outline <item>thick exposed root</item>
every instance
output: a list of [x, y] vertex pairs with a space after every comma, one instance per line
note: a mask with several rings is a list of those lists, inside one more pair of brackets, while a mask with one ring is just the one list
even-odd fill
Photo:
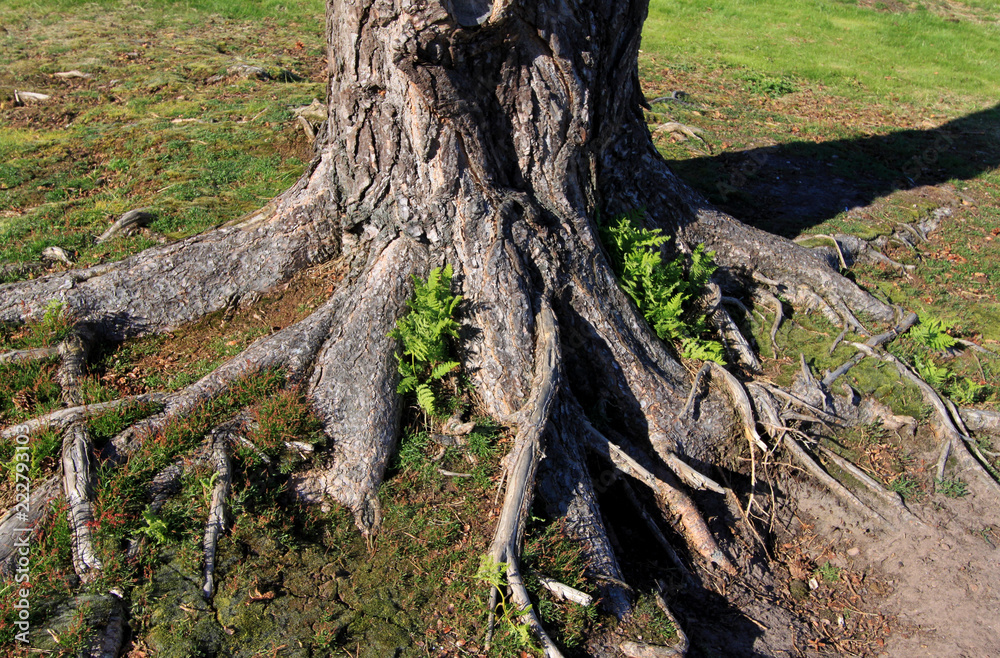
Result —
[[592, 450], [603, 457], [620, 471], [636, 479], [650, 487], [660, 502], [669, 510], [680, 517], [683, 536], [693, 550], [709, 563], [713, 563], [729, 573], [736, 574], [736, 569], [719, 547], [694, 503], [671, 474], [663, 473], [658, 477], [623, 450], [607, 439], [583, 418], [580, 422], [587, 433], [587, 439]]
[[17, 363], [21, 362], [45, 359], [57, 356], [59, 352], [57, 347], [44, 347], [11, 351], [0, 354], [0, 364]]
[[352, 510], [359, 528], [368, 536], [380, 525], [380, 513], [376, 496], [397, 436], [401, 409], [396, 389], [398, 377], [394, 355], [396, 344], [388, 335], [405, 309], [405, 304], [412, 291], [412, 274], [422, 274], [427, 266], [426, 250], [417, 243], [404, 236], [374, 255], [370, 265], [355, 286], [351, 301], [337, 311], [327, 342], [317, 358], [310, 384], [310, 393], [332, 444], [332, 455], [328, 464], [295, 476], [292, 481], [296, 494], [305, 501], [324, 504], [331, 498]]
[[887, 351], [877, 355], [882, 359], [895, 365], [902, 376], [915, 384], [920, 390], [924, 400], [934, 408], [938, 419], [938, 430], [943, 442], [950, 443], [950, 450], [964, 470], [970, 470], [976, 473], [983, 484], [995, 496], [1000, 496], [1000, 485], [988, 468], [985, 458], [980, 455], [978, 459], [973, 456], [974, 441], [958, 429], [956, 422], [961, 424], [961, 417], [950, 401], [943, 400], [936, 391], [905, 364]]
[[995, 412], [986, 410], [966, 408], [960, 409], [960, 415], [970, 430], [975, 431], [981, 431], [996, 434], [1000, 434], [1000, 412]]
[[[283, 370], [291, 383], [299, 382], [309, 370], [328, 332], [334, 314], [343, 300], [343, 295], [338, 293], [303, 320], [276, 333], [259, 339], [239, 354], [193, 384], [173, 394], [149, 394], [150, 401], [164, 402], [164, 408], [162, 412], [137, 423], [113, 439], [104, 449], [102, 457], [119, 462], [139, 446], [146, 437], [160, 430], [170, 422], [188, 415], [200, 405], [222, 394], [236, 382], [249, 375], [266, 370]], [[143, 396], [136, 396], [135, 401], [147, 401]], [[100, 405], [92, 405], [90, 409], [96, 411]]]
[[[603, 606], [618, 618], [623, 618], [631, 609], [630, 595], [602, 519], [594, 484], [586, 466], [586, 459], [580, 447], [584, 434], [577, 421], [577, 414], [582, 412], [577, 405], [568, 403], [565, 393], [554, 411], [552, 421], [545, 436], [545, 454], [539, 466], [538, 493], [551, 517], [565, 519], [565, 532], [582, 546], [586, 560], [588, 576], [599, 586]], [[597, 486], [608, 484], [602, 480]]]
[[158, 392], [129, 396], [106, 402], [83, 405], [53, 411], [6, 428], [0, 431], [0, 439], [9, 440], [21, 435], [30, 435], [47, 428], [62, 430], [71, 424], [87, 417], [117, 408], [129, 403], [144, 404], [162, 404], [170, 399], [170, 395]]
[[[63, 487], [59, 477], [53, 476], [31, 484], [30, 490], [18, 488], [17, 503], [0, 518], [0, 574], [13, 574], [18, 568], [28, 572], [30, 561], [24, 554], [30, 544], [34, 531], [48, 514], [50, 509], [49, 503], [58, 496]], [[26, 496], [26, 500], [22, 500], [22, 495]]]
[[112, 608], [106, 625], [102, 631], [96, 634], [89, 644], [85, 654], [89, 658], [117, 658], [121, 652], [124, 645], [127, 633], [127, 614], [125, 605], [120, 592], [112, 589], [111, 594]]
[[295, 187], [258, 214], [236, 226], [228, 226], [161, 247], [152, 248], [120, 262], [45, 276], [32, 280], [0, 285], [0, 322], [17, 323], [41, 317], [52, 300], [65, 304], [65, 313], [103, 338], [118, 340], [137, 335], [168, 330], [235, 303], [244, 295], [268, 291], [304, 268], [335, 256], [339, 248], [339, 232], [324, 210], [299, 189]]
[[[82, 581], [86, 582], [92, 578], [92, 572], [101, 569], [102, 565], [93, 547], [92, 534], [93, 511], [92, 506], [93, 466], [91, 460], [93, 445], [86, 426], [81, 419], [70, 424], [64, 434], [61, 460], [63, 474], [64, 490], [68, 506], [68, 518], [71, 535], [74, 569]], [[79, 383], [83, 377], [88, 345], [81, 334], [73, 333], [58, 348], [63, 360], [58, 376], [62, 391], [62, 400], [69, 406], [79, 406], [83, 401], [79, 388]]]

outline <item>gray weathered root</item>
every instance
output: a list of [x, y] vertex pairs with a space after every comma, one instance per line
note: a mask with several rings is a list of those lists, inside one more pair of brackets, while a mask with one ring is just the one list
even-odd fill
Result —
[[426, 249], [404, 236], [383, 249], [374, 251], [365, 272], [345, 295], [350, 294], [333, 317], [324, 347], [319, 351], [308, 389], [334, 448], [328, 463], [294, 477], [294, 491], [303, 501], [325, 505], [332, 499], [344, 505], [354, 513], [358, 527], [367, 535], [379, 528], [380, 516], [376, 493], [382, 480], [398, 434], [401, 407], [396, 391], [395, 341], [387, 336], [404, 310], [412, 289], [412, 275], [423, 275], [427, 267]]
[[210, 600], [215, 593], [215, 559], [218, 540], [226, 528], [226, 505], [232, 482], [232, 470], [229, 456], [230, 444], [242, 425], [242, 418], [217, 426], [209, 435], [211, 458], [215, 470], [216, 476], [209, 505], [209, 516], [206, 524], [203, 544], [204, 558], [204, 581], [202, 592], [204, 598]]

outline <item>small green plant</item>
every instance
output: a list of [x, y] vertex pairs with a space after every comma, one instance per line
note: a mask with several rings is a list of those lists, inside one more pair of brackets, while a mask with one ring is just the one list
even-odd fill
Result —
[[940, 320], [931, 318], [929, 319], [921, 319], [918, 325], [911, 328], [908, 335], [917, 343], [935, 351], [942, 351], [955, 345], [958, 342], [946, 332], [950, 327]]
[[694, 312], [690, 303], [708, 281], [716, 268], [713, 262], [714, 253], [705, 251], [704, 245], [698, 245], [688, 260], [683, 256], [668, 262], [664, 262], [661, 247], [669, 238], [659, 229], [646, 229], [639, 225], [640, 213], [630, 213], [617, 218], [607, 225], [599, 224], [602, 241], [608, 249], [612, 264], [623, 288], [661, 339], [679, 343], [681, 354], [685, 357], [724, 363], [722, 346], [719, 342], [702, 338], [707, 329], [706, 317]]
[[839, 581], [841, 569], [828, 561], [826, 563], [816, 569], [814, 573], [816, 577], [821, 578], [824, 582], [832, 584]]
[[143, 527], [139, 527], [137, 531], [152, 540], [155, 544], [162, 545], [170, 542], [170, 530], [166, 522], [147, 509], [142, 511], [142, 515], [147, 524]]
[[902, 473], [895, 477], [889, 485], [889, 489], [897, 493], [906, 500], [911, 500], [919, 497], [922, 492], [919, 484], [916, 479], [906, 473]]
[[795, 92], [797, 90], [797, 86], [794, 81], [786, 77], [781, 77], [771, 76], [754, 71], [748, 71], [737, 76], [737, 80], [746, 83], [745, 90], [755, 95], [763, 95], [771, 98], [775, 98]]
[[916, 354], [914, 358], [914, 364], [919, 375], [928, 383], [935, 388], [939, 388], [947, 382], [950, 376], [950, 372], [946, 367], [938, 366], [929, 359]]
[[951, 498], [960, 498], [969, 494], [968, 490], [967, 483], [960, 479], [956, 478], [952, 479], [945, 478], [943, 479], [936, 479], [935, 482], [937, 492]]
[[507, 564], [503, 562], [498, 562], [489, 555], [483, 555], [475, 577], [479, 581], [495, 588], [499, 595], [498, 598], [499, 618], [511, 632], [518, 647], [525, 648], [531, 645], [531, 633], [529, 624], [518, 619], [529, 611], [531, 607], [519, 608], [508, 601], [506, 595], [507, 585], [506, 576]]
[[964, 405], [972, 404], [980, 401], [989, 388], [989, 386], [977, 383], [965, 377], [958, 379], [957, 377], [948, 389], [948, 395], [959, 404]]
[[401, 379], [397, 388], [398, 393], [414, 393], [419, 406], [429, 415], [436, 416], [441, 412], [441, 403], [436, 389], [445, 378], [459, 367], [459, 363], [451, 358], [452, 353], [449, 339], [458, 338], [459, 323], [454, 319], [455, 310], [463, 297], [451, 294], [452, 267], [447, 265], [432, 270], [425, 283], [415, 278], [414, 296], [408, 303], [410, 311], [396, 322], [396, 326], [388, 335], [402, 343], [402, 355], [397, 355], [398, 369]]

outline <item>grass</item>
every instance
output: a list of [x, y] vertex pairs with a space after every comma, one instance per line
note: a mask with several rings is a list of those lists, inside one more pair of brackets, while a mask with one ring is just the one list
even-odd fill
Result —
[[642, 49], [649, 55], [664, 56], [684, 64], [729, 70], [732, 76], [748, 75], [779, 80], [799, 79], [808, 84], [822, 85], [841, 96], [866, 99], [885, 98], [927, 105], [945, 100], [964, 103], [974, 100], [984, 103], [996, 102], [991, 90], [1000, 88], [1000, 71], [994, 63], [1000, 58], [995, 22], [1000, 15], [994, 2], [967, 7], [967, 15], [957, 19], [946, 8], [963, 4], [928, 1], [909, 3], [889, 2], [900, 9], [885, 13], [849, 0], [781, 0], [764, 4], [748, 0], [685, 0], [680, 2], [652, 1], [643, 35]]
[[[258, 208], [297, 179], [312, 151], [288, 109], [324, 95], [321, 5], [264, 3], [146, 3], [142, 12], [117, 2], [104, 2], [96, 14], [93, 4], [66, 2], [42, 19], [37, 3], [13, 2], [5, 6], [0, 45], [0, 107], [3, 111], [0, 160], [0, 261], [37, 261], [44, 247], [61, 246], [81, 265], [117, 260], [154, 244], [157, 236], [174, 239], [194, 234]], [[116, 239], [98, 246], [94, 241], [120, 213], [140, 207], [151, 208], [156, 216], [149, 233]], [[237, 62], [255, 63], [270, 69], [293, 71], [303, 79], [299, 82], [237, 80], [207, 81]], [[44, 105], [11, 109], [13, 88], [39, 90], [54, 97]], [[63, 82], [50, 74], [79, 69], [93, 78]]]

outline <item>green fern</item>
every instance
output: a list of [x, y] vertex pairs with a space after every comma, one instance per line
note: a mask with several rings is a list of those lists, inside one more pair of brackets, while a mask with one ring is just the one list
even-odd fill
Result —
[[946, 332], [950, 327], [940, 320], [936, 319], [921, 319], [919, 323], [910, 329], [909, 335], [915, 342], [935, 351], [942, 351], [955, 345], [958, 342]]
[[451, 293], [453, 271], [450, 265], [431, 270], [426, 283], [414, 278], [414, 297], [408, 302], [409, 312], [397, 321], [396, 326], [388, 335], [401, 342], [402, 354], [397, 354], [398, 370], [401, 378], [396, 391], [401, 394], [415, 393], [419, 406], [430, 415], [438, 415], [440, 404], [432, 383], [442, 381], [459, 367], [459, 363], [453, 360], [450, 340], [458, 337], [459, 324], [454, 318], [455, 310], [463, 297]]
[[698, 245], [689, 259], [682, 256], [672, 261], [664, 261], [660, 248], [670, 239], [659, 230], [643, 228], [640, 223], [641, 213], [634, 212], [619, 217], [607, 225], [599, 224], [600, 235], [609, 252], [610, 260], [623, 289], [634, 302], [647, 321], [662, 340], [680, 343], [682, 356], [724, 363], [723, 347], [719, 342], [702, 338], [707, 329], [705, 317], [693, 311], [691, 302], [709, 280], [716, 267], [713, 262], [714, 253], [705, 250], [704, 245]]
[[914, 357], [914, 363], [917, 371], [920, 376], [933, 387], [938, 388], [942, 387], [948, 380], [950, 376], [949, 370], [945, 367], [936, 366], [933, 361], [918, 355]]

